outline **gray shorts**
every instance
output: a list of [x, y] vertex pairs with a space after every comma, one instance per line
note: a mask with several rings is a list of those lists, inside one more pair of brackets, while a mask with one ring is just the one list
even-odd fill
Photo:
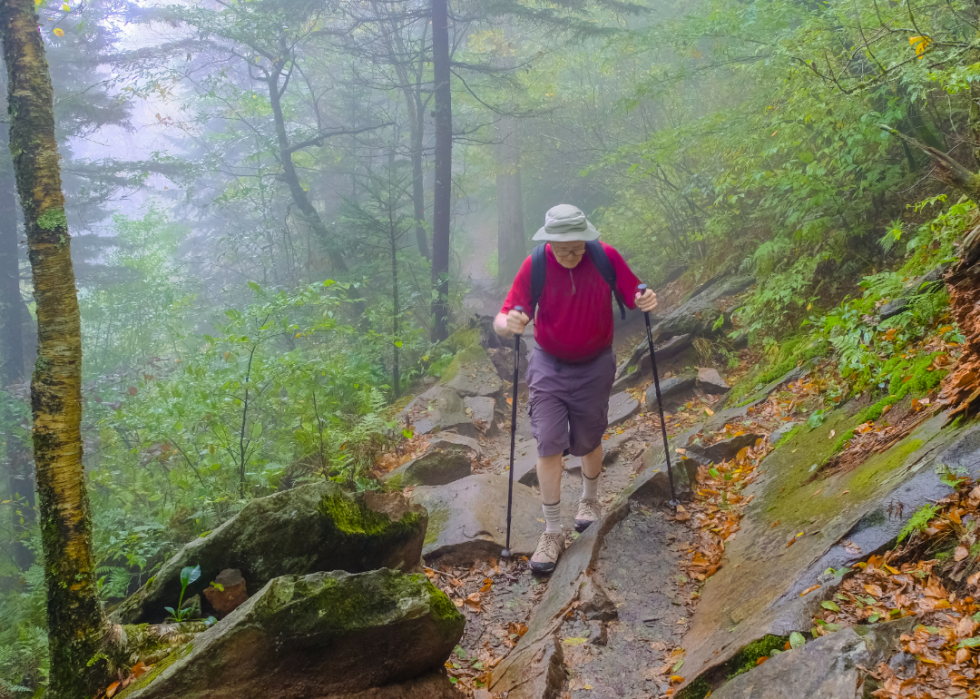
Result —
[[527, 379], [530, 395], [530, 413], [532, 433], [537, 442], [538, 455], [543, 457], [562, 453], [582, 457], [600, 446], [608, 422], [608, 405], [616, 368], [615, 356], [611, 348], [593, 360], [584, 364], [566, 364], [538, 348], [532, 353], [527, 372]]

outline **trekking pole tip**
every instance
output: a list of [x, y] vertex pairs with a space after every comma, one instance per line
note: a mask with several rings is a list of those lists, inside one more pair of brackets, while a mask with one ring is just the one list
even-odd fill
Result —
[[511, 551], [506, 548], [502, 550], [501, 555], [502, 558], [509, 559], [511, 556]]
[[668, 501], [668, 505], [676, 509], [680, 504], [680, 501], [676, 499], [671, 499], [673, 500]]

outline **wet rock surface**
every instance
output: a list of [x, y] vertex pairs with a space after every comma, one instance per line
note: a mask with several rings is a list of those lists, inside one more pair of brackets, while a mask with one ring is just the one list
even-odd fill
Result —
[[885, 657], [882, 650], [870, 650], [868, 641], [851, 628], [845, 628], [839, 632], [813, 640], [800, 648], [784, 652], [728, 682], [711, 695], [720, 699], [786, 699], [790, 697], [805, 697], [809, 699], [861, 699], [865, 696], [863, 687], [864, 677], [859, 667], [873, 668]]
[[[508, 480], [506, 474], [477, 474], [443, 486], [416, 488], [412, 496], [413, 504], [422, 506], [429, 512], [429, 524], [422, 553], [428, 563], [443, 559], [442, 563], [464, 564], [492, 556], [498, 558], [505, 545]], [[540, 503], [531, 488], [515, 482], [511, 542], [511, 550], [515, 556], [532, 554], [542, 527], [538, 520], [541, 515]]]
[[174, 604], [181, 593], [180, 572], [184, 567], [201, 565], [201, 577], [187, 588], [185, 599], [201, 593], [225, 569], [238, 569], [255, 591], [274, 578], [284, 575], [301, 575], [319, 571], [361, 572], [382, 568], [412, 570], [419, 565], [428, 516], [423, 508], [411, 504], [401, 493], [380, 493], [368, 491], [355, 495], [345, 493], [337, 483], [322, 481], [251, 501], [239, 513], [209, 534], [186, 545], [162, 567], [146, 586], [120, 604], [110, 616], [115, 623], [160, 623], [167, 617], [165, 606]]
[[570, 674], [569, 686], [573, 699], [589, 697], [641, 699], [667, 691], [667, 676], [657, 677], [651, 670], [663, 664], [663, 648], [673, 648], [681, 642], [689, 614], [686, 604], [693, 588], [679, 571], [683, 548], [677, 526], [668, 521], [668, 512], [633, 506], [628, 516], [613, 526], [603, 540], [595, 565], [594, 586], [604, 591], [616, 616], [612, 619], [595, 619], [587, 612], [565, 622], [560, 634], [563, 639], [587, 638], [586, 644], [565, 644], [565, 664]]
[[614, 427], [626, 421], [640, 412], [640, 402], [627, 393], [623, 392], [610, 397], [608, 411], [608, 423], [609, 427]]
[[465, 621], [450, 600], [421, 574], [408, 575], [385, 569], [359, 574], [336, 572], [275, 578], [229, 616], [194, 639], [151, 672], [127, 695], [135, 699], [152, 699], [179, 696], [189, 699], [247, 699], [274, 696], [322, 696], [347, 694], [401, 682], [438, 670], [461, 637]]
[[[836, 411], [821, 428], [797, 435], [790, 444], [768, 456], [759, 468], [767, 475], [744, 491], [755, 498], [746, 510], [739, 534], [726, 546], [725, 563], [721, 570], [707, 581], [685, 642], [687, 678], [693, 678], [727, 661], [744, 646], [768, 633], [782, 635], [810, 629], [813, 610], [832, 594], [832, 582], [821, 576], [828, 567], [840, 568], [862, 557], [840, 543], [845, 537], [866, 554], [886, 545], [898, 532], [906, 519], [889, 511], [889, 503], [904, 502], [909, 513], [943, 491], [934, 469], [938, 462], [962, 464], [975, 476], [980, 460], [965, 466], [980, 453], [980, 431], [940, 430], [943, 418], [932, 418], [886, 452], [873, 456], [858, 469], [812, 478], [817, 466], [831, 454], [834, 443], [832, 433], [841, 434], [855, 425], [847, 409]], [[800, 595], [820, 581], [824, 587]], [[777, 577], [769, 573], [774, 569], [781, 571]]]

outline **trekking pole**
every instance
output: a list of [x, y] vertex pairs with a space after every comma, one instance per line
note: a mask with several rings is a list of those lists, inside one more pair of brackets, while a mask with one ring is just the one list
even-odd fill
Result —
[[[509, 479], [507, 511], [506, 545], [501, 554], [502, 558], [510, 558], [511, 518], [513, 494], [515, 450], [518, 398], [519, 364], [521, 334], [517, 332], [515, 336], [514, 359], [514, 374], [512, 398], [512, 410]], [[515, 306], [514, 310], [523, 313], [523, 306]]]
[[[675, 493], [669, 449], [668, 438], [665, 421], [654, 349], [649, 312], [644, 312], [646, 331], [650, 353], [652, 370], [662, 432], [670, 489], [671, 499], [668, 504], [672, 507], [677, 507], [679, 503]], [[646, 284], [640, 284], [637, 288], [641, 293], [648, 289]]]

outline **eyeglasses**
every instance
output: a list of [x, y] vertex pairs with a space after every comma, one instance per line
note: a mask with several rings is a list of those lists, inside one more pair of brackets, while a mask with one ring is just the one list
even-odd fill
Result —
[[585, 247], [568, 249], [552, 246], [552, 250], [556, 257], [564, 258], [569, 257], [578, 257], [584, 255], [585, 251]]

